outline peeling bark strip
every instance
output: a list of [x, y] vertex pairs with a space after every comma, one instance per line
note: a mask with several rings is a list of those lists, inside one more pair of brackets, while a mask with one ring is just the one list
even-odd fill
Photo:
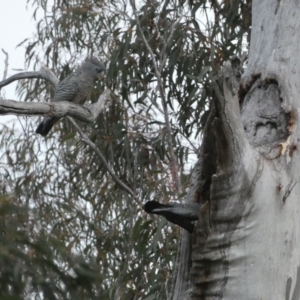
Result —
[[[281, 168], [286, 156], [291, 157], [288, 151], [281, 151], [284, 143], [289, 143], [290, 136], [288, 114], [282, 108], [282, 102], [280, 90], [275, 80], [263, 80], [256, 78], [247, 92], [243, 101], [239, 102], [237, 95], [241, 71], [238, 61], [234, 58], [224, 66], [218, 79], [213, 84], [215, 95], [215, 108], [211, 113], [205, 128], [198, 161], [195, 167], [191, 180], [191, 188], [186, 199], [203, 204], [201, 210], [192, 246], [181, 244], [181, 254], [173, 299], [256, 299], [260, 295], [260, 289], [248, 291], [248, 282], [253, 282], [260, 287], [259, 274], [264, 272], [262, 265], [255, 258], [260, 257], [264, 240], [267, 239], [268, 248], [272, 247], [268, 242], [269, 223], [265, 224], [266, 212], [271, 216], [271, 227], [276, 222], [273, 216], [275, 210], [282, 209], [283, 201], [291, 194], [296, 181], [289, 180], [284, 171], [279, 173], [279, 179], [274, 174], [270, 181], [270, 175], [274, 168]], [[283, 294], [288, 295], [290, 287], [286, 286]], [[189, 257], [192, 257], [192, 265], [189, 271]], [[265, 299], [280, 299], [273, 296]], [[192, 252], [189, 256], [181, 256]]]
[[[192, 257], [191, 281], [193, 286], [190, 299], [221, 299], [226, 288], [230, 265], [230, 252], [233, 234], [237, 228], [245, 210], [247, 201], [251, 196], [256, 182], [261, 174], [263, 165], [257, 153], [252, 153], [243, 128], [240, 115], [240, 109], [237, 97], [237, 88], [241, 73], [239, 62], [235, 58], [225, 65], [218, 81], [214, 85], [216, 96], [214, 117], [209, 125], [210, 129], [210, 146], [203, 144], [201, 148], [214, 148], [216, 166], [214, 168], [214, 174], [210, 173], [211, 179], [207, 198], [210, 204], [206, 212], [202, 212], [199, 224], [203, 224], [203, 219], [209, 219], [209, 223], [198, 228], [197, 236], [194, 246], [195, 252]], [[209, 168], [203, 168], [202, 172], [210, 172]], [[203, 141], [207, 141], [208, 137], [204, 133]], [[246, 159], [251, 152], [250, 160]]]
[[[205, 241], [210, 230], [209, 219], [209, 208], [210, 188], [212, 176], [216, 171], [216, 153], [215, 142], [212, 125], [215, 114], [215, 110], [211, 111], [211, 112], [204, 130], [202, 143], [198, 157], [198, 161], [195, 166], [191, 176], [191, 180], [190, 188], [187, 195], [187, 198], [189, 202], [201, 203], [200, 215], [202, 216], [198, 221], [194, 236]], [[192, 282], [190, 281], [191, 263], [191, 253], [198, 250], [199, 245], [194, 244], [192, 250], [192, 236], [183, 230], [181, 233], [181, 242], [178, 248], [176, 268], [171, 291], [173, 293], [170, 299], [175, 299], [180, 300], [185, 299], [185, 295], [191, 293], [192, 287]]]

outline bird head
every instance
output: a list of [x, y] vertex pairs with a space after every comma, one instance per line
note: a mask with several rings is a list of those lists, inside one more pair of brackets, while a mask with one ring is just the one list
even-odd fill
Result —
[[97, 58], [92, 56], [92, 57], [87, 58], [83, 65], [82, 66], [95, 81], [104, 77], [105, 70], [105, 66], [104, 63]]
[[144, 211], [147, 213], [152, 213], [153, 210], [160, 207], [161, 205], [160, 203], [154, 200], [146, 202], [143, 206]]

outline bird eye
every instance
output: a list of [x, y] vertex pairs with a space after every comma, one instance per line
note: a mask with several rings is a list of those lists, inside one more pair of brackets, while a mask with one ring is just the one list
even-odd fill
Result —
[[99, 73], [103, 72], [103, 69], [97, 67], [96, 70], [97, 73]]

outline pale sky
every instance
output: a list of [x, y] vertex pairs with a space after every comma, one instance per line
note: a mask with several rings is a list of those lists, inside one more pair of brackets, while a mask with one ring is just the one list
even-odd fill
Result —
[[[31, 4], [27, 5], [25, 0], [1, 0], [0, 19], [1, 26], [0, 27], [0, 81], [2, 80], [5, 67], [4, 62], [5, 56], [1, 49], [4, 49], [9, 55], [9, 63], [7, 77], [8, 77], [18, 72], [13, 69], [24, 69], [24, 65], [25, 57], [24, 59], [25, 50], [24, 46], [19, 47], [15, 47], [26, 38], [32, 37], [35, 31], [36, 21], [32, 18], [33, 10]], [[15, 90], [17, 82], [14, 82], [1, 89], [1, 94], [5, 99], [20, 100], [16, 95]], [[10, 115], [6, 116], [1, 116], [0, 121], [0, 130], [1, 128], [1, 124], [13, 121], [17, 117]]]
[[[5, 56], [2, 52], [1, 49], [4, 49], [9, 55], [9, 64], [7, 77], [16, 73], [15, 69], [24, 69], [24, 58], [25, 50], [23, 46], [16, 48], [17, 45], [26, 38], [31, 38], [35, 31], [35, 25], [36, 23], [32, 16], [33, 10], [30, 3], [27, 7], [25, 0], [1, 0], [0, 19], [1, 24], [0, 28], [0, 80], [3, 80], [4, 64]], [[18, 100], [15, 94], [16, 83], [12, 83], [3, 89], [5, 98]]]

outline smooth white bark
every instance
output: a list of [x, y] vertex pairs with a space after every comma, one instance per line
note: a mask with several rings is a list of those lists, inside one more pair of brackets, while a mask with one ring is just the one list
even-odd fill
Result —
[[[192, 263], [188, 275], [183, 279], [177, 272], [177, 278], [183, 281], [174, 287], [173, 299], [207, 299], [254, 300], [258, 299], [287, 300], [300, 299], [300, 203], [298, 196], [300, 191], [299, 174], [300, 166], [299, 151], [300, 133], [297, 124], [300, 105], [299, 99], [300, 89], [300, 61], [298, 57], [300, 42], [300, 2], [291, 0], [283, 1], [266, 0], [262, 1], [254, 0], [253, 7], [252, 34], [249, 61], [237, 98], [235, 91], [234, 76], [226, 66], [220, 79], [221, 84], [214, 86], [217, 97], [215, 118], [209, 125], [215, 133], [216, 153], [202, 150], [199, 162], [204, 164], [205, 160], [212, 161], [215, 157], [217, 164], [210, 183], [204, 174], [212, 171], [206, 166], [200, 167], [197, 175], [192, 177], [192, 187], [193, 195], [188, 195], [188, 201], [206, 202], [200, 194], [204, 192], [209, 201], [208, 209], [199, 216], [198, 229], [194, 234], [191, 255]], [[189, 258], [181, 257], [179, 261], [188, 266]], [[209, 184], [209, 193], [203, 189], [206, 180]], [[208, 139], [208, 135], [203, 134], [204, 144]], [[193, 188], [198, 182], [198, 189]]]

